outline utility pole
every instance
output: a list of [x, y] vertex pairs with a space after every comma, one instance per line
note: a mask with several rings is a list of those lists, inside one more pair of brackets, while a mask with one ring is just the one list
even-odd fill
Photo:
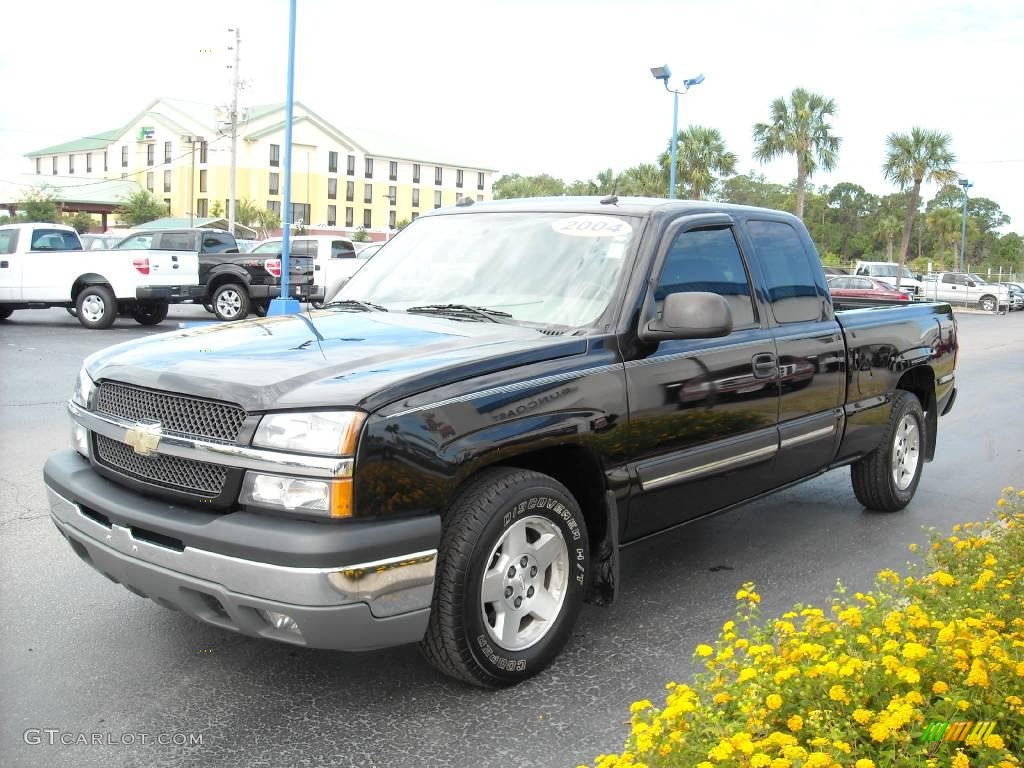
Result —
[[240, 30], [237, 26], [228, 30], [234, 32], [235, 36], [233, 48], [234, 52], [232, 101], [230, 110], [231, 136], [230, 188], [228, 211], [229, 231], [234, 235], [236, 207], [237, 142], [238, 126], [239, 112], [238, 114], [239, 72]]

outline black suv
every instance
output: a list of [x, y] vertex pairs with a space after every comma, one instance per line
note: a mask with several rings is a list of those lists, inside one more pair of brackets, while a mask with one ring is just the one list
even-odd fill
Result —
[[[229, 231], [207, 228], [187, 228], [139, 232], [121, 241], [115, 248], [133, 250], [172, 250], [197, 252], [199, 259], [199, 285], [192, 288], [191, 298], [224, 321], [242, 320], [252, 311], [260, 315], [265, 314], [271, 299], [280, 295], [281, 260], [277, 258], [265, 259], [241, 252], [234, 237]], [[314, 258], [294, 255], [290, 260], [290, 295], [302, 301], [320, 301], [324, 298], [314, 283]]]

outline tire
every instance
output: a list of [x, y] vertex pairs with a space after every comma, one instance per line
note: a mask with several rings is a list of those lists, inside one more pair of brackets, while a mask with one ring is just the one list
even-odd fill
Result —
[[9, 318], [13, 313], [14, 309], [7, 307], [0, 307], [0, 320], [5, 320]]
[[132, 318], [141, 325], [148, 326], [152, 326], [160, 324], [167, 317], [169, 310], [169, 303], [160, 301], [137, 305], [132, 309], [131, 314]]
[[979, 303], [980, 308], [985, 311], [992, 312], [996, 311], [998, 307], [998, 303], [995, 297], [990, 295], [981, 296]]
[[[427, 631], [419, 646], [430, 663], [444, 674], [483, 687], [501, 687], [516, 684], [541, 671], [557, 656], [571, 634], [588, 583], [590, 558], [587, 530], [578, 503], [562, 484], [547, 475], [532, 471], [498, 467], [486, 470], [467, 484], [444, 513], [433, 600]], [[493, 598], [485, 601], [485, 574]]]
[[118, 305], [113, 292], [110, 288], [104, 285], [90, 285], [83, 289], [76, 298], [77, 319], [85, 328], [101, 330], [110, 328], [118, 317]]
[[323, 309], [326, 303], [325, 301], [311, 301], [310, 306], [315, 309]]
[[212, 305], [208, 303], [204, 303], [202, 306], [204, 310], [208, 312], [209, 313], [213, 314], [214, 312]]
[[222, 321], [230, 321], [241, 320], [248, 316], [250, 305], [250, 300], [247, 290], [241, 285], [234, 283], [226, 283], [219, 286], [214, 292], [211, 298], [211, 303], [214, 314]]
[[915, 395], [907, 391], [897, 390], [884, 440], [872, 453], [851, 465], [851, 477], [854, 493], [862, 505], [871, 510], [891, 512], [903, 509], [913, 498], [920, 480], [924, 462], [924, 449], [927, 444], [926, 424], [921, 404]]
[[269, 302], [252, 302], [252, 311], [260, 317], [266, 317], [269, 307]]
[[78, 315], [77, 310], [75, 307], [66, 307], [65, 309], [70, 316], [73, 317], [77, 318]]

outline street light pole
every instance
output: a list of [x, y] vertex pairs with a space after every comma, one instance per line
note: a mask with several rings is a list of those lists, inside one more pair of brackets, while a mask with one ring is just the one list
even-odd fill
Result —
[[190, 194], [189, 206], [190, 220], [190, 228], [194, 226], [195, 192], [195, 158], [196, 144], [204, 142], [206, 137], [190, 135], [182, 137], [191, 144], [191, 164], [189, 180]]
[[963, 272], [965, 268], [965, 254], [967, 226], [968, 204], [968, 189], [974, 186], [965, 178], [961, 178], [958, 183], [963, 189], [962, 235], [960, 255], [960, 267], [959, 271]]
[[673, 94], [673, 113], [672, 130], [670, 142], [670, 164], [669, 199], [675, 199], [676, 195], [677, 153], [678, 111], [679, 95], [688, 91], [691, 86], [700, 84], [705, 80], [704, 75], [700, 74], [694, 78], [684, 80], [683, 89], [679, 90], [670, 88], [668, 82], [672, 72], [667, 64], [662, 66], [651, 68], [652, 76], [662, 81], [666, 90]]
[[227, 30], [234, 33], [235, 38], [234, 47], [234, 61], [232, 69], [233, 81], [233, 91], [231, 109], [231, 155], [230, 178], [230, 190], [228, 208], [229, 229], [233, 236], [235, 233], [237, 158], [238, 108], [240, 45], [240, 30], [237, 26]]

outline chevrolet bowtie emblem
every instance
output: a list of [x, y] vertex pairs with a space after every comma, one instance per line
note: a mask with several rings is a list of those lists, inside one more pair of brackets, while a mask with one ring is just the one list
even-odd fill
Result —
[[139, 423], [126, 431], [125, 442], [133, 448], [136, 453], [142, 456], [149, 456], [156, 452], [162, 436], [162, 429], [160, 423], [153, 422], [149, 423]]

